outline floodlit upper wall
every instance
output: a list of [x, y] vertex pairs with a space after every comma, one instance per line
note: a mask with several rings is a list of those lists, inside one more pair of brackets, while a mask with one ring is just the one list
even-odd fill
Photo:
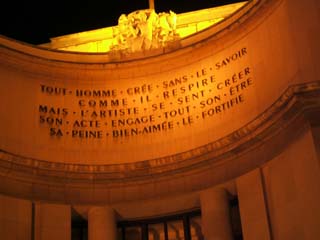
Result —
[[[110, 51], [110, 47], [114, 44], [114, 38], [116, 30], [116, 26], [112, 26], [95, 30], [88, 31], [56, 37], [50, 39], [50, 43], [43, 44], [39, 46], [51, 49], [55, 49], [68, 51], [89, 52], [106, 52]], [[176, 33], [182, 38], [189, 36], [209, 27], [229, 16], [243, 6], [247, 2], [236, 3], [213, 8], [177, 14]]]
[[[73, 181], [80, 186], [94, 184], [121, 184], [121, 188], [140, 180], [141, 186], [149, 186], [149, 179], [153, 181], [178, 174], [190, 174], [190, 184], [184, 189], [194, 190], [204, 186], [200, 179], [207, 179], [212, 184], [220, 183], [237, 176], [269, 160], [268, 155], [273, 149], [266, 143], [307, 111], [313, 111], [319, 106], [320, 70], [318, 58], [320, 46], [318, 2], [310, 0], [306, 2], [283, 0], [250, 1], [230, 17], [216, 25], [180, 41], [178, 49], [166, 48], [129, 55], [112, 53], [98, 54], [76, 53], [49, 50], [16, 42], [8, 38], [1, 37], [0, 87], [0, 144], [2, 169], [9, 169], [16, 181], [40, 181], [44, 184], [60, 184], [65, 178], [70, 185]], [[210, 170], [210, 179], [201, 176]], [[266, 146], [266, 151], [259, 152], [261, 145]], [[249, 151], [256, 151], [255, 155], [244, 155]], [[195, 175], [198, 181], [191, 182]], [[290, 139], [286, 134], [286, 142]]]

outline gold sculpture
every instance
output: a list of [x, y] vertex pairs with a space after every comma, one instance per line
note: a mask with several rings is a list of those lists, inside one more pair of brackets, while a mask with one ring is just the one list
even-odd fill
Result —
[[130, 52], [134, 52], [153, 49], [166, 46], [168, 42], [175, 41], [180, 38], [176, 32], [176, 28], [177, 16], [174, 12], [170, 11], [169, 13], [161, 13], [157, 14], [153, 9], [148, 9], [144, 10], [138, 10], [127, 15], [123, 14], [119, 17], [118, 21], [118, 25], [114, 27], [113, 38], [114, 40], [110, 50], [124, 50]]

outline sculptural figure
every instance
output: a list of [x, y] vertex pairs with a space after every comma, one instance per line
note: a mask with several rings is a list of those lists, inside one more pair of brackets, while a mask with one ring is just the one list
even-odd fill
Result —
[[146, 10], [139, 10], [131, 13], [127, 15], [123, 14], [119, 17], [118, 22], [118, 26], [114, 27], [114, 40], [112, 45], [111, 50], [124, 50], [130, 52], [134, 52], [158, 48], [159, 47], [164, 47], [168, 42], [173, 41], [179, 38], [178, 34], [176, 32], [176, 27], [177, 17], [175, 13], [171, 11], [168, 13], [161, 13], [157, 14], [153, 9], [148, 9]]

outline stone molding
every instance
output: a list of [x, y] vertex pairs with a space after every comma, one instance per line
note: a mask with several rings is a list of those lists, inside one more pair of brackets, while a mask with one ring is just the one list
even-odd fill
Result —
[[233, 164], [237, 164], [237, 157], [243, 153], [260, 145], [265, 142], [279, 131], [285, 130], [296, 118], [305, 117], [310, 113], [319, 113], [320, 109], [320, 81], [306, 83], [290, 86], [271, 106], [249, 123], [236, 131], [218, 140], [197, 148], [181, 153], [169, 156], [134, 163], [106, 165], [93, 165], [73, 164], [57, 163], [24, 157], [8, 152], [4, 150], [0, 150], [0, 167], [1, 175], [5, 175], [8, 177], [21, 176], [28, 181], [32, 180], [49, 182], [88, 183], [107, 183], [109, 184], [118, 182], [125, 183], [132, 183], [132, 181], [153, 179], [164, 176], [170, 176], [177, 173], [187, 173], [203, 167], [209, 166], [214, 169], [214, 167], [225, 163], [226, 160], [232, 160]]
[[[320, 79], [316, 81], [293, 85], [287, 85], [287, 88], [273, 104], [270, 100], [270, 106], [241, 128], [218, 140], [188, 151], [169, 156], [132, 163], [107, 165], [90, 165], [57, 163], [18, 155], [0, 149], [0, 193], [29, 199], [69, 203], [93, 204], [137, 200], [200, 190], [233, 180], [245, 173], [259, 167], [271, 160], [289, 144], [293, 142], [296, 136], [310, 126], [313, 122], [320, 121]], [[179, 56], [183, 56], [193, 51], [202, 51], [197, 58], [185, 61], [196, 61], [213, 52], [203, 50], [206, 46], [216, 53], [237, 41], [267, 18], [271, 11], [285, 1], [265, 0], [252, 0], [244, 8], [216, 26], [184, 40], [179, 50], [166, 49], [146, 55], [139, 55], [117, 60], [103, 54], [80, 54], [47, 50], [36, 48], [9, 40], [0, 38], [0, 48], [1, 63], [15, 70], [32, 72], [41, 64], [43, 68], [36, 73], [44, 76], [54, 70], [58, 78], [65, 79], [75, 68], [81, 72], [87, 69], [92, 70], [103, 70], [111, 73], [113, 69], [120, 70], [127, 67], [134, 69], [136, 66], [146, 63], [153, 64]], [[165, 69], [179, 68], [183, 63], [173, 66], [166, 64]], [[231, 31], [239, 33], [236, 38], [231, 39]], [[219, 45], [214, 42], [221, 39], [225, 41]], [[253, 16], [254, 25], [247, 22]], [[315, 80], [301, 77], [301, 80]]]

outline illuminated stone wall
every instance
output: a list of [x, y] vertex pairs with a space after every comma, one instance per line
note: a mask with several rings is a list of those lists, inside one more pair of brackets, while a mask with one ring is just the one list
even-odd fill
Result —
[[[63, 153], [66, 158], [83, 163], [98, 163], [102, 164], [137, 161], [154, 158], [188, 150], [218, 139], [245, 124], [248, 119], [240, 119], [235, 121], [234, 114], [238, 112], [254, 117], [258, 112], [249, 111], [248, 105], [251, 101], [254, 109], [256, 104], [254, 86], [255, 82], [254, 70], [249, 60], [251, 50], [244, 46], [232, 52], [209, 57], [204, 60], [166, 72], [135, 77], [117, 78], [107, 76], [100, 77], [99, 81], [80, 78], [76, 85], [71, 81], [63, 83], [55, 81], [39, 81], [34, 89], [37, 96], [36, 102], [31, 103], [30, 108], [36, 108], [37, 113], [33, 120], [37, 131], [36, 135], [41, 142], [55, 142], [51, 146], [57, 155], [63, 149]], [[69, 154], [77, 150], [80, 146], [84, 154], [77, 157]], [[149, 67], [157, 70], [158, 66], [153, 64]]]
[[[248, 31], [244, 28], [237, 28], [223, 38], [219, 37], [207, 40], [195, 46], [156, 57], [127, 62], [86, 63], [86, 55], [78, 55], [79, 61], [71, 63], [66, 55], [60, 53], [64, 61], [56, 61], [27, 55], [17, 58], [12, 54], [7, 58], [3, 58], [1, 98], [3, 103], [10, 101], [2, 112], [1, 148], [16, 154], [49, 161], [69, 163], [94, 164], [111, 164], [126, 163], [158, 158], [185, 152], [218, 140], [246, 125], [273, 104], [290, 85], [317, 80], [317, 71], [311, 75], [307, 69], [315, 64], [304, 49], [301, 53], [296, 43], [307, 45], [301, 37], [290, 30], [288, 19], [275, 14], [257, 25], [258, 20], [246, 23], [246, 27], [255, 31]], [[275, 11], [280, 13], [286, 6], [281, 3]], [[10, 60], [15, 62], [12, 66], [6, 67]]]
[[[319, 1], [308, 0], [303, 3], [297, 0], [262, 0], [251, 1], [225, 21], [180, 41], [178, 50], [170, 47], [130, 55], [110, 53], [100, 54], [76, 53], [48, 50], [1, 37], [0, 62], [0, 195], [2, 213], [0, 233], [8, 240], [20, 236], [14, 229], [18, 227], [26, 235], [51, 236], [57, 226], [62, 236], [70, 237], [70, 208], [84, 215], [90, 213], [91, 206], [106, 206], [126, 220], [162, 216], [197, 208], [206, 213], [207, 224], [214, 226], [215, 217], [207, 213], [216, 205], [210, 204], [210, 195], [222, 206], [227, 206], [227, 194], [238, 198], [244, 239], [317, 239], [319, 235], [320, 207], [319, 168], [320, 138], [319, 124], [320, 100], [320, 68], [318, 58], [320, 50]], [[35, 215], [36, 228], [30, 228], [32, 211], [42, 209], [42, 215]], [[52, 215], [61, 217], [61, 224], [52, 223]]]
[[[178, 50], [168, 48], [128, 55], [110, 53], [100, 54], [76, 53], [48, 50], [16, 42], [10, 39], [1, 38], [0, 93], [1, 111], [0, 142], [2, 171], [11, 173], [13, 178], [6, 178], [7, 184], [3, 184], [4, 191], [18, 192], [13, 182], [25, 182], [21, 195], [28, 197], [36, 192], [37, 182], [45, 185], [38, 197], [45, 198], [47, 189], [56, 193], [67, 184], [73, 202], [99, 201], [100, 191], [104, 191], [106, 181], [113, 201], [142, 197], [132, 190], [137, 183], [145, 193], [150, 191], [159, 196], [168, 194], [166, 187], [168, 180], [174, 190], [188, 192], [228, 181], [241, 175], [272, 159], [275, 153], [271, 140], [277, 139], [277, 146], [285, 148], [285, 143], [290, 142], [295, 128], [299, 128], [300, 118], [307, 112], [316, 112], [318, 104], [319, 72], [317, 57], [319, 51], [318, 14], [308, 14], [303, 18], [295, 16], [309, 11], [299, 12], [300, 4], [286, 1], [251, 1], [233, 15], [210, 29], [180, 40]], [[96, 197], [77, 193], [83, 191], [94, 191], [98, 192]], [[310, 5], [303, 5], [307, 10], [317, 4], [311, 1]], [[58, 193], [54, 198], [63, 201]]]

